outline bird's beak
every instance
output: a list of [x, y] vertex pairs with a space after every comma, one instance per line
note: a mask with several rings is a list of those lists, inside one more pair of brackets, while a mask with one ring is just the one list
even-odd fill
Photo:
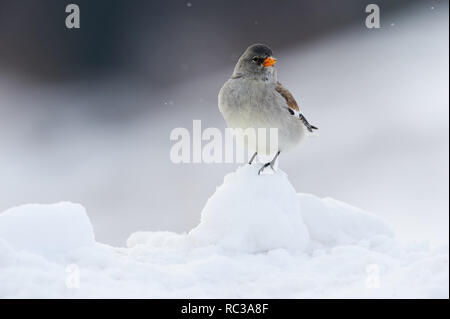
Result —
[[274, 65], [277, 61], [278, 60], [272, 57], [267, 57], [263, 62], [263, 66], [265, 67], [269, 67]]

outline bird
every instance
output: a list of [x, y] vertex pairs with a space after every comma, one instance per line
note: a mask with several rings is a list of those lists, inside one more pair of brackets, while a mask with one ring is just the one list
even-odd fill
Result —
[[[302, 140], [305, 135], [318, 130], [316, 126], [310, 124], [304, 116], [291, 92], [280, 83], [277, 78], [277, 72], [274, 66], [277, 61], [270, 47], [263, 44], [253, 44], [247, 48], [238, 60], [232, 74], [219, 91], [218, 100], [219, 109], [228, 127], [235, 129], [256, 129], [263, 128], [267, 129], [274, 128], [278, 129], [278, 148], [272, 160], [264, 164], [258, 171], [258, 175], [268, 167], [274, 170], [275, 163], [281, 152], [287, 151], [297, 146]], [[254, 153], [248, 163], [250, 166], [258, 154], [269, 154], [265, 141], [255, 140], [251, 141], [247, 140], [244, 146]]]

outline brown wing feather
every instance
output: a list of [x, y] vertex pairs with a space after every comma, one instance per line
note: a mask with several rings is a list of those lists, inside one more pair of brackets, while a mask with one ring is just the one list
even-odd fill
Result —
[[280, 82], [277, 82], [276, 86], [275, 88], [278, 93], [285, 99], [287, 104], [289, 108], [296, 111], [300, 111], [297, 103], [292, 94], [285, 88], [284, 88]]

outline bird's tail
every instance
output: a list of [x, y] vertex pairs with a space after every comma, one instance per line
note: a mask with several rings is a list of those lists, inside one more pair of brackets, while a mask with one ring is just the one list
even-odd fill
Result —
[[317, 132], [318, 128], [315, 126], [310, 124], [302, 114], [300, 113], [298, 116], [299, 118], [302, 122], [306, 128], [309, 133], [308, 135], [313, 136], [318, 136]]

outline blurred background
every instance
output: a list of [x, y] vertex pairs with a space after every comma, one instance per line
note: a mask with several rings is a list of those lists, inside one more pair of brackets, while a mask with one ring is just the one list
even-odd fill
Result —
[[66, 200], [82, 203], [88, 210], [98, 241], [122, 246], [130, 233], [140, 230], [188, 231], [198, 223], [203, 206], [227, 173], [236, 169], [239, 164], [172, 164], [169, 155], [173, 142], [168, 139], [174, 127], [192, 128], [192, 119], [201, 119], [203, 127], [226, 128], [217, 106], [217, 92], [230, 75], [237, 59], [248, 45], [259, 42], [270, 44], [278, 60], [278, 75], [285, 86], [291, 90], [309, 120], [320, 128], [320, 137], [309, 139], [297, 149], [282, 156], [280, 164], [297, 191], [332, 197], [378, 214], [394, 226], [400, 238], [448, 243], [449, 228], [449, 113], [449, 31], [448, 0], [419, 0], [375, 1], [381, 7], [381, 29], [367, 29], [365, 7], [372, 2], [358, 0], [246, 1], [212, 1], [76, 0], [81, 12], [81, 29], [65, 28], [65, 8], [69, 1], [0, 0], [0, 211], [16, 205], [33, 202], [48, 203]]

